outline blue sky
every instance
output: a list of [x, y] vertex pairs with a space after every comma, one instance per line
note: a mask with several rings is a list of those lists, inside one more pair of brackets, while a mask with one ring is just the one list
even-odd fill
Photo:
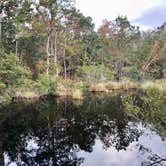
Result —
[[114, 20], [116, 17], [120, 15], [127, 16], [131, 23], [135, 25], [139, 25], [142, 30], [145, 30], [152, 29], [163, 24], [163, 22], [166, 22], [166, 0], [76, 0], [76, 6], [84, 15], [92, 17], [96, 26], [96, 30], [102, 23], [102, 20], [106, 19], [110, 20]]

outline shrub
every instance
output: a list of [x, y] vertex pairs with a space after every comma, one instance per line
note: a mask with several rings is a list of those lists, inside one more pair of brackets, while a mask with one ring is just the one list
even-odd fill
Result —
[[166, 79], [166, 69], [164, 69], [163, 72], [163, 78]]
[[11, 99], [12, 100], [11, 96], [8, 96], [10, 95], [6, 93], [2, 95], [0, 95], [0, 105], [1, 103], [5, 104], [10, 103]]
[[1, 93], [4, 89], [5, 91], [6, 86], [3, 82], [0, 81], [0, 91]]
[[78, 68], [76, 72], [79, 77], [84, 79], [82, 80], [85, 81], [91, 84], [97, 84], [95, 83], [105, 82], [113, 79], [113, 71], [103, 65], [93, 66], [95, 65], [92, 65], [88, 66], [82, 66]]
[[147, 93], [154, 94], [158, 94], [160, 92], [161, 93], [162, 92], [166, 92], [166, 84], [164, 80], [164, 82], [160, 81], [162, 82], [157, 82], [147, 81], [141, 84], [141, 88], [147, 92]]
[[29, 78], [30, 78], [31, 74], [30, 69], [28, 67], [22, 66], [19, 62], [19, 61], [18, 57], [14, 54], [8, 54], [10, 55], [5, 55], [0, 58], [0, 80], [5, 84], [8, 86], [13, 85], [19, 85], [23, 84], [24, 79]]
[[38, 80], [37, 83], [37, 88], [40, 94], [47, 94], [51, 93], [55, 94], [56, 93], [57, 85], [57, 80], [55, 76], [50, 76], [45, 74], [41, 74], [43, 75], [40, 75]]

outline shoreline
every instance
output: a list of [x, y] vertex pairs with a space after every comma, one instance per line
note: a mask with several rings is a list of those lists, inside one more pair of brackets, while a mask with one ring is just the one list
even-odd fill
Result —
[[83, 100], [86, 93], [96, 93], [94, 94], [101, 93], [106, 93], [106, 94], [119, 92], [120, 91], [126, 92], [131, 91], [135, 91], [140, 90], [144, 92], [153, 92], [166, 93], [166, 82], [155, 83], [155, 82], [146, 81], [141, 83], [137, 82], [136, 83], [132, 82], [116, 83], [118, 82], [101, 83], [95, 84], [88, 87], [81, 87], [72, 85], [74, 86], [72, 87], [65, 87], [64, 85], [60, 85], [55, 93], [51, 93], [41, 94], [37, 93], [34, 91], [28, 91], [20, 92], [22, 91], [17, 91], [14, 96], [8, 96], [10, 97], [9, 101], [5, 103], [5, 102], [1, 101], [0, 103], [0, 107], [4, 107], [2, 106], [7, 104], [6, 103], [10, 103], [14, 101], [31, 100], [38, 100], [38, 99], [51, 96], [52, 97], [62, 97], [66, 98], [69, 97], [75, 100]]

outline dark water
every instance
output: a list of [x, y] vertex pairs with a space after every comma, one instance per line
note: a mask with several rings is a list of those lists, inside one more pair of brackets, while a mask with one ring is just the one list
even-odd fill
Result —
[[125, 93], [111, 94], [86, 95], [87, 97], [82, 101], [76, 101], [69, 99], [59, 99], [53, 98], [41, 99], [38, 101], [24, 102], [14, 103], [0, 110], [0, 165], [11, 166], [83, 166], [155, 166], [166, 166], [166, 97], [163, 95], [158, 95], [154, 93], [150, 95], [135, 92], [126, 94]]

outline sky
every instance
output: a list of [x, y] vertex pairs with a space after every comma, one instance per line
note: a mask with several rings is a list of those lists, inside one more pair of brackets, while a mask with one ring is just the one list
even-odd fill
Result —
[[76, 0], [76, 7], [86, 16], [91, 16], [96, 26], [95, 27], [96, 29], [101, 25], [103, 20], [106, 19], [113, 21], [118, 16], [127, 16], [130, 22], [134, 25], [140, 26], [140, 29], [145, 30], [152, 29], [157, 27], [163, 24], [163, 22], [166, 22], [166, 0]]

